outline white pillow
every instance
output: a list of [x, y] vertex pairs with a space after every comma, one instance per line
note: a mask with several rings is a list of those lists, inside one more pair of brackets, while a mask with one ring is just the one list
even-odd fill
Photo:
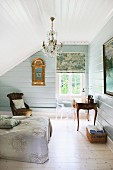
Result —
[[19, 99], [15, 100], [12, 100], [16, 108], [17, 109], [26, 108], [24, 104], [24, 103], [23, 99]]

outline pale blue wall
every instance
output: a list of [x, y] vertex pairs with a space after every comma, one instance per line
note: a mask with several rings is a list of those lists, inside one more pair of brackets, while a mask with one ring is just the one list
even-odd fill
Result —
[[[47, 107], [56, 107], [56, 101], [55, 97], [56, 87], [55, 88], [56, 82], [55, 84], [56, 78], [56, 71], [55, 66], [56, 68], [55, 60], [54, 58], [44, 57], [43, 53], [42, 52], [38, 52], [32, 56], [14, 68], [2, 76], [0, 78], [0, 111], [2, 110], [6, 111], [10, 110], [9, 103], [9, 99], [7, 98], [7, 94], [13, 92], [23, 92], [24, 94], [24, 98], [27, 104], [32, 108], [37, 108], [42, 107], [40, 108]], [[46, 86], [32, 86], [32, 67], [31, 67], [33, 59], [38, 57], [41, 58], [45, 61], [46, 68], [45, 66], [45, 82]], [[84, 52], [86, 56], [86, 68], [87, 66], [88, 46], [86, 45], [81, 45], [83, 46], [77, 45], [78, 46], [72, 45], [74, 46], [66, 45], [63, 48], [63, 52]], [[86, 70], [86, 75], [87, 75], [87, 71]], [[87, 76], [86, 77], [87, 80]]]
[[94, 95], [96, 100], [97, 101], [99, 105], [98, 120], [105, 128], [111, 138], [113, 139], [113, 97], [108, 95], [104, 94], [104, 85], [103, 66], [103, 44], [111, 38], [113, 37], [113, 17], [103, 28], [95, 38], [89, 47], [89, 55], [88, 53], [89, 59], [89, 93]]

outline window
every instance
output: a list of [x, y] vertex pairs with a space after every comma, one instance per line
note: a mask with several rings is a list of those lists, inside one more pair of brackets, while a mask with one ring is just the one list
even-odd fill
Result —
[[58, 73], [59, 77], [58, 75], [59, 79], [59, 94], [64, 95], [69, 95], [67, 94], [74, 95], [80, 95], [82, 90], [82, 85], [83, 73]]

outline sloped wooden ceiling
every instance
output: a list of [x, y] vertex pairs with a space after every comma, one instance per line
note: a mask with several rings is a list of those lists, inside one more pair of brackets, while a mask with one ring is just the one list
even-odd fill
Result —
[[65, 43], [72, 44], [76, 43], [83, 44], [87, 44], [91, 42], [95, 36], [99, 31], [108, 21], [113, 15], [113, 0], [0, 0], [0, 76], [30, 56], [37, 51], [41, 49], [42, 41], [46, 39], [47, 31], [51, 30], [50, 29], [50, 17], [53, 16], [55, 17], [54, 25], [54, 29], [58, 32], [58, 40]]

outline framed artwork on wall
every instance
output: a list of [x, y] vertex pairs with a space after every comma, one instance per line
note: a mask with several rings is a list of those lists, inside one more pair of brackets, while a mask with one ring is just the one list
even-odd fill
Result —
[[103, 49], [103, 56], [104, 72], [104, 93], [110, 95], [112, 95], [113, 97], [113, 38], [112, 38], [109, 40], [105, 43], [104, 42]]
[[45, 66], [44, 61], [40, 58], [35, 58], [32, 62], [32, 85], [41, 86], [45, 86]]

